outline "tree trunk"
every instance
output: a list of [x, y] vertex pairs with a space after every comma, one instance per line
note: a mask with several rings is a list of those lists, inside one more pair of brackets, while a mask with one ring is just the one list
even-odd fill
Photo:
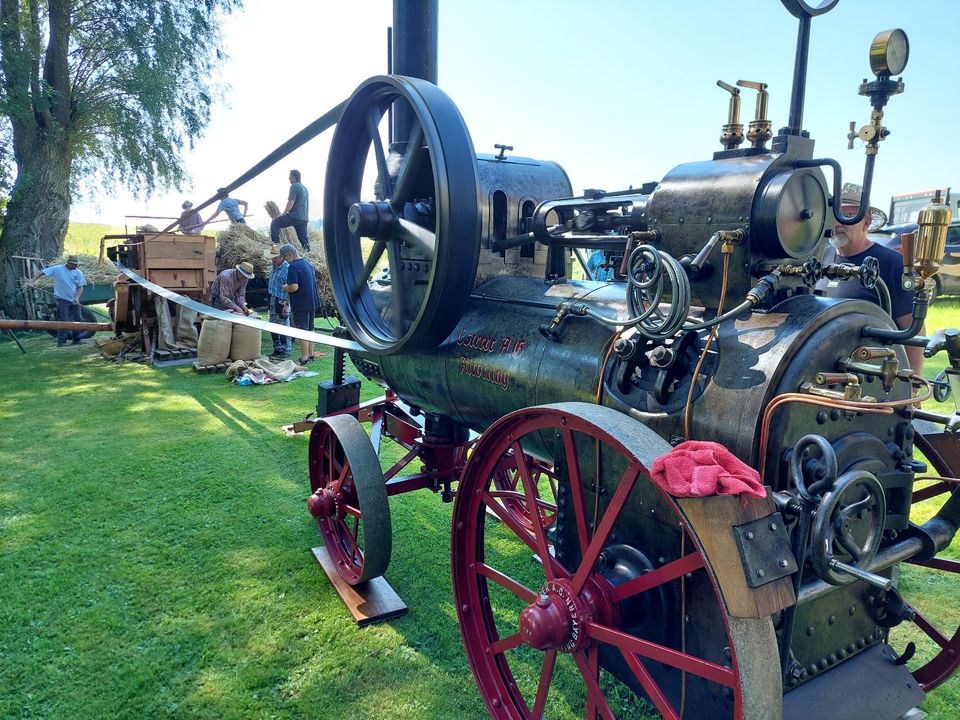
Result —
[[21, 292], [13, 276], [12, 255], [32, 255], [48, 260], [58, 257], [62, 252], [69, 220], [70, 202], [70, 172], [72, 159], [69, 151], [56, 142], [40, 141], [34, 152], [30, 152], [21, 162], [0, 235], [0, 264], [3, 270], [4, 281], [0, 293], [0, 306], [11, 316], [22, 316]]

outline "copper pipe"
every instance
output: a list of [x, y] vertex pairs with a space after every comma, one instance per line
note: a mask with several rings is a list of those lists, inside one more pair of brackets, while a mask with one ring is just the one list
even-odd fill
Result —
[[761, 427], [759, 471], [761, 478], [764, 478], [766, 457], [765, 449], [772, 413], [781, 406], [791, 402], [799, 402], [848, 411], [862, 412], [866, 414], [892, 414], [895, 408], [916, 404], [929, 398], [932, 394], [932, 386], [930, 382], [914, 373], [911, 377], [911, 381], [918, 381], [926, 387], [926, 394], [902, 400], [870, 403], [836, 400], [798, 393], [788, 393], [775, 397], [765, 410]]
[[[709, 350], [718, 333], [719, 325], [713, 325], [700, 357], [693, 373], [684, 411], [684, 433], [687, 440], [691, 440], [692, 426], [692, 405], [696, 382]], [[721, 290], [717, 311], [717, 316], [722, 315], [728, 286], [728, 277], [730, 253], [724, 253]]]

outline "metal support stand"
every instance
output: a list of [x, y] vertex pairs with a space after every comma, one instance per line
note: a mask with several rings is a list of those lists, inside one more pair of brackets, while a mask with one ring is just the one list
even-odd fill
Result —
[[333, 376], [331, 380], [326, 380], [318, 383], [317, 417], [322, 417], [338, 412], [350, 407], [360, 405], [360, 379], [351, 375], [345, 375], [345, 351], [337, 346], [334, 350], [333, 367]]

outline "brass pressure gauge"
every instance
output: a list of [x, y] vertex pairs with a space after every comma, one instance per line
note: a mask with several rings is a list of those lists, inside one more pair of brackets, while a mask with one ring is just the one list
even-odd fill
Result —
[[906, 33], [901, 29], [894, 29], [879, 33], [874, 39], [870, 47], [869, 56], [871, 71], [878, 77], [885, 76], [900, 75], [906, 67], [909, 55], [909, 43]]

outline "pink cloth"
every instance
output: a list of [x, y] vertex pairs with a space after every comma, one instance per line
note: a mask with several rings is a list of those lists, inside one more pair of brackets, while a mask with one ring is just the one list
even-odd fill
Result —
[[706, 441], [686, 441], [675, 447], [669, 452], [655, 460], [651, 468], [651, 477], [656, 485], [673, 497], [701, 497], [713, 495], [735, 495], [746, 494], [761, 498], [767, 494], [760, 481], [759, 473], [736, 457], [720, 444]]

